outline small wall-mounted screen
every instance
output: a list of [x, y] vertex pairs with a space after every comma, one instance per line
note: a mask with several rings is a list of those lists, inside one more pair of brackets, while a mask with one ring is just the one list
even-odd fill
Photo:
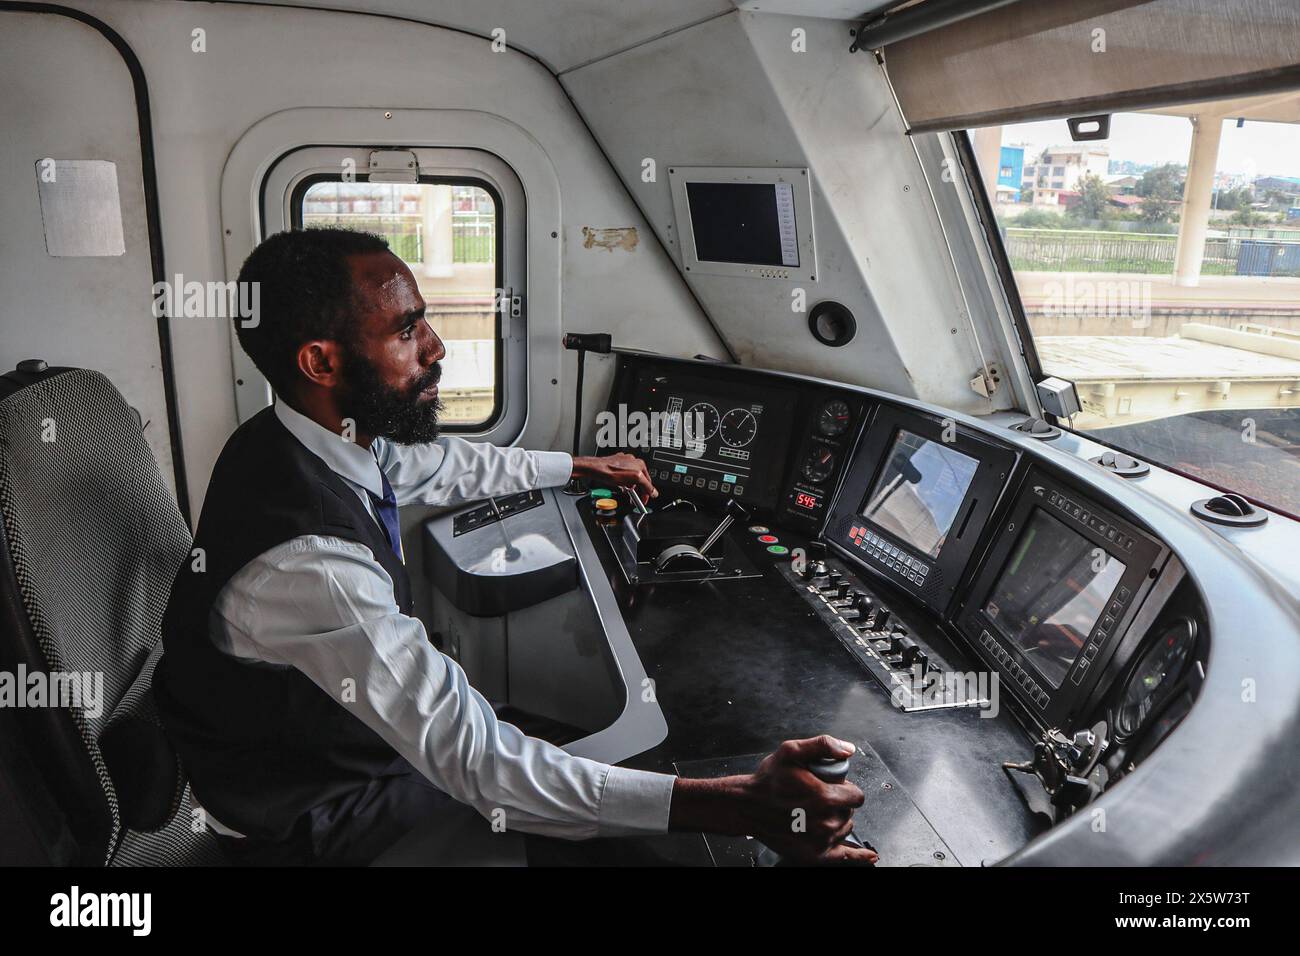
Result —
[[692, 233], [697, 260], [704, 261], [784, 267], [800, 266], [793, 186], [787, 183], [686, 182]]
[[900, 428], [888, 453], [885, 464], [861, 514], [882, 529], [904, 541], [921, 554], [937, 559], [956, 518], [978, 466], [977, 460]]
[[1083, 649], [1125, 571], [1126, 565], [1042, 510], [1035, 509], [983, 609], [1052, 687], [1058, 688]]

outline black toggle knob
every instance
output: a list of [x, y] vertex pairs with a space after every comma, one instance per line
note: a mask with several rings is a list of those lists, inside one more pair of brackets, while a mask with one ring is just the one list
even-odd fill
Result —
[[916, 662], [918, 655], [923, 653], [919, 645], [911, 638], [904, 636], [899, 636], [899, 651], [902, 666], [909, 668]]

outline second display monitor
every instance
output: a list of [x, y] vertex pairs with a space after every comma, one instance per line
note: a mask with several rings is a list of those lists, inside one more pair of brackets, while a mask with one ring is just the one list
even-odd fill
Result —
[[1017, 453], [987, 441], [954, 423], [900, 408], [881, 407], [847, 475], [825, 535], [840, 548], [915, 595], [924, 604], [940, 612], [949, 604], [978, 537], [1009, 478]]

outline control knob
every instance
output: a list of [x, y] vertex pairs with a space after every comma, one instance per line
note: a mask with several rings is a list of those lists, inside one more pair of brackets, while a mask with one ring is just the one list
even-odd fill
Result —
[[[898, 649], [896, 653], [900, 656], [900, 662], [903, 667], [910, 668], [915, 661], [917, 654], [922, 652], [919, 645], [909, 637], [900, 635], [898, 638]], [[891, 635], [891, 645], [894, 639]]]

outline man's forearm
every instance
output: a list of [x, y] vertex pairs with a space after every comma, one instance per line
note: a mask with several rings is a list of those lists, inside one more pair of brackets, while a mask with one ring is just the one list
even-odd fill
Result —
[[668, 829], [676, 831], [704, 832], [731, 835], [745, 835], [752, 830], [751, 822], [752, 804], [751, 778], [748, 774], [716, 778], [677, 778], [673, 788]]

